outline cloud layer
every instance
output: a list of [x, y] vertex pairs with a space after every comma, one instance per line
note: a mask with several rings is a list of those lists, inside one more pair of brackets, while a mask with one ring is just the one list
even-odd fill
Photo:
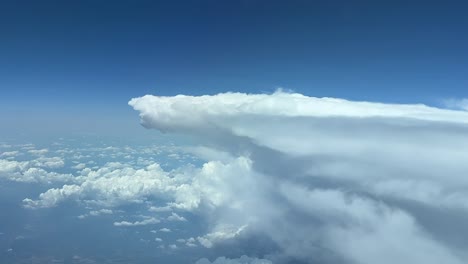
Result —
[[131, 100], [130, 105], [139, 111], [143, 125], [183, 139], [187, 146], [163, 145], [141, 147], [124, 145], [119, 146], [86, 144], [86, 147], [72, 147], [59, 142], [47, 148], [37, 148], [33, 145], [2, 146], [5, 150], [0, 156], [0, 180], [24, 184], [37, 184], [41, 190], [24, 199], [22, 205], [28, 209], [79, 206], [74, 219], [83, 223], [100, 218], [118, 232], [134, 231], [142, 236], [141, 243], [155, 243], [157, 249], [169, 252], [181, 252], [198, 246], [197, 252], [212, 252], [210, 260], [204, 259], [198, 263], [360, 263], [364, 264], [387, 263], [465, 263], [468, 259], [468, 232], [465, 227], [468, 220], [468, 120], [468, 112], [440, 109], [419, 105], [401, 105], [350, 101], [331, 98], [316, 98], [281, 92], [255, 95], [232, 93], [196, 97], [190, 96], [161, 97], [149, 95]]
[[[463, 221], [456, 220], [468, 218], [468, 162], [468, 112], [446, 110], [419, 105], [403, 105], [348, 101], [340, 99], [307, 97], [299, 94], [278, 93], [255, 95], [232, 93], [196, 97], [190, 96], [161, 97], [149, 95], [131, 100], [129, 104], [139, 112], [143, 126], [165, 132], [188, 135], [202, 146], [192, 150], [207, 161], [202, 168], [185, 174], [188, 181], [180, 185], [173, 204], [182, 209], [201, 212], [211, 219], [212, 232], [208, 234], [224, 234], [223, 227], [229, 227], [228, 240], [246, 237], [267, 236], [279, 249], [270, 253], [269, 258], [278, 261], [287, 258], [306, 263], [465, 263], [467, 259], [468, 240]], [[214, 240], [206, 245], [212, 246], [220, 241]]]

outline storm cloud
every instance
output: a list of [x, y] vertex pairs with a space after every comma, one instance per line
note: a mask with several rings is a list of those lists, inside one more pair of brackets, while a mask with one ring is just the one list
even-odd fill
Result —
[[131, 100], [129, 104], [140, 113], [142, 125], [162, 132], [188, 136], [199, 145], [191, 150], [206, 161], [202, 168], [187, 176], [190, 183], [179, 187], [173, 206], [183, 209], [197, 211], [211, 220], [211, 232], [198, 240], [214, 238], [204, 244], [211, 246], [219, 242], [216, 237], [234, 240], [249, 237], [267, 237], [277, 248], [271, 252], [265, 252], [264, 257], [277, 262], [287, 259], [308, 263], [449, 263], [465, 263], [468, 258], [465, 252], [468, 247], [466, 222], [457, 220], [468, 218], [468, 113], [419, 105], [405, 105], [350, 101], [331, 98], [317, 98], [279, 91], [272, 94], [253, 94], [227, 93], [210, 96], [186, 96], [162, 97], [149, 95]]

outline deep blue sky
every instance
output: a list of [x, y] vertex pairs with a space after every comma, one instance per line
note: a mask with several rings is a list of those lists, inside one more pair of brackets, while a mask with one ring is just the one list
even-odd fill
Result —
[[97, 116], [108, 116], [112, 113], [131, 111], [126, 104], [130, 98], [150, 93], [159, 95], [192, 94], [210, 94], [227, 91], [258, 92], [270, 92], [281, 86], [310, 96], [331, 96], [351, 99], [406, 103], [415, 102], [434, 104], [445, 98], [462, 98], [468, 96], [468, 4], [464, 1], [454, 2], [444, 1], [344, 1], [113, 1], [20, 1], [0, 1], [0, 110], [4, 115], [42, 113], [81, 114], [85, 112]]

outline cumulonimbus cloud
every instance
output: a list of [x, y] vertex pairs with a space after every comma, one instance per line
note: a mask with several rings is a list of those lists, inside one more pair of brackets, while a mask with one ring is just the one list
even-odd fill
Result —
[[[212, 159], [206, 164], [203, 181], [195, 181], [185, 187], [190, 194], [198, 198], [206, 189], [211, 191], [210, 197], [217, 210], [206, 211], [214, 221], [213, 232], [217, 226], [245, 227], [239, 236], [265, 235], [279, 248], [280, 259], [285, 256], [307, 263], [438, 263], [457, 264], [467, 262], [468, 236], [463, 219], [468, 219], [468, 113], [419, 105], [405, 105], [347, 101], [341, 99], [309, 97], [280, 91], [272, 94], [256, 94], [227, 93], [210, 96], [186, 96], [162, 97], [149, 95], [131, 100], [129, 104], [140, 113], [143, 126], [169, 133], [185, 134], [195, 138]], [[210, 165], [215, 167], [217, 175], [210, 181]], [[223, 160], [216, 160], [216, 151]]]

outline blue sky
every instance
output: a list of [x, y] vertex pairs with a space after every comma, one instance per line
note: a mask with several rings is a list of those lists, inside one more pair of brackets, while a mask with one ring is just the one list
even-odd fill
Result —
[[313, 96], [325, 96], [374, 101], [435, 103], [442, 97], [466, 97], [468, 45], [466, 7], [464, 1], [424, 2], [393, 1], [385, 3], [370, 1], [295, 1], [289, 4], [282, 1], [158, 1], [82, 1], [71, 3], [60, 1], [2, 1], [0, 20], [1, 39], [0, 50], [0, 86], [2, 90], [2, 111], [16, 111], [19, 103], [22, 109], [29, 110], [38, 106], [42, 109], [72, 111], [76, 108], [85, 106], [93, 110], [120, 109], [130, 98], [148, 94], [171, 95], [180, 94], [211, 94], [228, 91], [256, 92], [269, 91], [282, 87]]
[[246, 0], [230, 1], [0, 1], [0, 263], [89, 263], [313, 264], [460, 264], [468, 262], [468, 181], [466, 177], [468, 153], [468, 3], [464, 1], [281, 1]]

